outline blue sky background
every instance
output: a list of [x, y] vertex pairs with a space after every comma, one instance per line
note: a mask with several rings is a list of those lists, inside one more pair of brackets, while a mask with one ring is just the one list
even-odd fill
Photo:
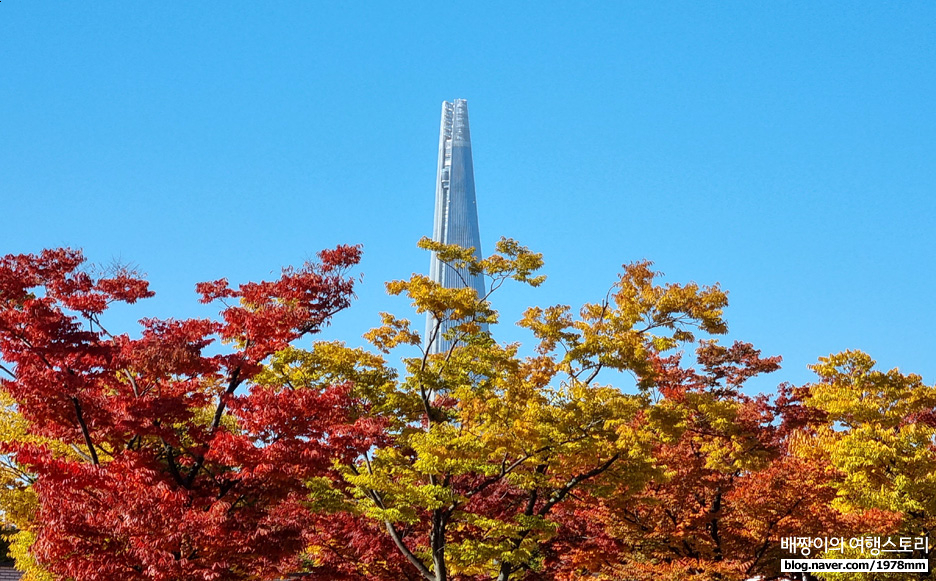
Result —
[[785, 358], [784, 369], [761, 386], [811, 380], [806, 364], [846, 347], [867, 350], [886, 368], [897, 366], [936, 382], [933, 229], [936, 218], [936, 2], [786, 2], [502, 3], [172, 2], [147, 3], [4, 0], [0, 8], [0, 253], [34, 252], [49, 246], [80, 246], [94, 262], [129, 261], [147, 273], [158, 296], [117, 314], [119, 318], [190, 316], [209, 312], [195, 303], [194, 282], [227, 276], [234, 283], [266, 277], [338, 243], [362, 243], [365, 250], [358, 304], [339, 316], [325, 335], [358, 343], [381, 309], [407, 315], [406, 301], [385, 297], [382, 281], [428, 270], [428, 257], [414, 242], [431, 231], [440, 103], [455, 98], [468, 98], [483, 246], [508, 235], [545, 254], [548, 282], [538, 290], [506, 287], [495, 301], [506, 321], [497, 332], [506, 340], [529, 339], [512, 325], [525, 305], [597, 301], [605, 295], [622, 263], [649, 257], [671, 282], [721, 283], [730, 293], [730, 335]]

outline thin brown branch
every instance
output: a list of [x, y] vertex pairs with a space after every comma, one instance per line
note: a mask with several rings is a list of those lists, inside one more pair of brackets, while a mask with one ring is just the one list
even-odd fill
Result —
[[604, 472], [614, 464], [620, 457], [620, 452], [602, 464], [591, 470], [578, 475], [569, 480], [567, 484], [553, 493], [549, 499], [538, 512], [539, 516], [545, 516], [551, 509], [556, 504], [561, 501], [579, 484]]
[[15, 373], [14, 373], [10, 370], [1, 364], [0, 365], [0, 371], [2, 371], [8, 374], [13, 380], [17, 380], [18, 379]]
[[140, 397], [140, 393], [135, 379], [128, 369], [123, 370], [129, 381], [131, 385], [135, 397]]
[[78, 423], [81, 429], [91, 460], [94, 465], [99, 465], [99, 460], [94, 446], [92, 442], [88, 427], [84, 419], [81, 405], [78, 398], [75, 396], [70, 397], [76, 413]]
[[[396, 529], [392, 522], [386, 520], [384, 522], [386, 530], [402, 555], [419, 571], [422, 576], [429, 581], [438, 581], [435, 576], [426, 566], [405, 544], [401, 535]], [[375, 504], [385, 511], [386, 508], [379, 494], [375, 490], [365, 489], [365, 491], [375, 503]], [[358, 472], [352, 465], [351, 469], [356, 475]]]
[[429, 581], [437, 581], [435, 576], [412, 552], [403, 542], [403, 540], [394, 526], [390, 521], [385, 521], [385, 527], [394, 543], [407, 560], [419, 570], [423, 577]]
[[180, 485], [188, 489], [186, 482], [182, 477], [179, 471], [175, 460], [172, 446], [167, 443], [163, 438], [161, 443], [163, 444], [167, 459], [167, 463], [170, 473], [175, 481]]
[[[231, 373], [228, 386], [223, 393], [219, 395], [218, 403], [214, 415], [209, 432], [214, 433], [220, 425], [226, 406], [225, 396], [231, 395], [241, 383], [240, 374], [241, 368], [237, 367]], [[197, 458], [188, 475], [185, 481], [185, 486], [190, 487], [198, 473], [202, 469], [205, 458], [205, 454], [200, 454]], [[249, 341], [245, 347], [249, 346]]]

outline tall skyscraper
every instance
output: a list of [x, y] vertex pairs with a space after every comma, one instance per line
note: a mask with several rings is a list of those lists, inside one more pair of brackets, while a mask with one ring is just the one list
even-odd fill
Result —
[[[463, 247], [473, 247], [476, 257], [481, 257], [480, 239], [473, 170], [467, 103], [465, 99], [457, 99], [452, 102], [443, 102], [442, 109], [436, 184], [436, 193], [433, 240], [448, 244], [457, 244]], [[432, 252], [429, 278], [447, 288], [473, 287], [481, 297], [485, 295], [483, 275], [467, 273], [467, 269], [456, 269], [442, 262]], [[432, 354], [447, 351], [452, 344], [441, 337], [448, 327], [444, 322], [435, 340], [427, 348]], [[427, 319], [425, 341], [429, 341], [438, 322], [430, 314]]]

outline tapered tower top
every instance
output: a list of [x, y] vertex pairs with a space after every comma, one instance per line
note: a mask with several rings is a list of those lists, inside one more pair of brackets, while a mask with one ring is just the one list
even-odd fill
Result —
[[[442, 108], [436, 183], [436, 195], [433, 240], [443, 243], [475, 248], [475, 257], [481, 258], [481, 249], [470, 138], [467, 101], [463, 99], [456, 99], [451, 102], [443, 102]], [[485, 294], [483, 277], [479, 274], [469, 274], [466, 269], [455, 269], [443, 263], [432, 252], [429, 278], [447, 288], [473, 287], [481, 297]], [[433, 353], [443, 352], [451, 348], [451, 343], [440, 338], [447, 329], [429, 314], [425, 338], [428, 350]]]

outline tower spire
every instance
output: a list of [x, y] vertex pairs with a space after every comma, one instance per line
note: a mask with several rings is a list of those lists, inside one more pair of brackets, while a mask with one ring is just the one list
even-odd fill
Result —
[[[443, 102], [442, 108], [436, 183], [436, 193], [433, 240], [446, 244], [456, 244], [465, 248], [473, 247], [475, 256], [481, 258], [481, 249], [470, 138], [467, 101], [463, 99], [456, 99], [452, 102]], [[481, 298], [485, 295], [484, 280], [482, 274], [471, 274], [465, 269], [456, 269], [442, 262], [433, 251], [430, 261], [430, 278], [446, 288], [473, 287]], [[451, 348], [451, 342], [441, 338], [450, 325], [443, 322], [438, 332], [433, 333], [439, 322], [429, 313], [427, 320], [425, 339], [428, 343], [435, 336], [431, 344], [425, 345], [430, 354], [443, 352]]]

